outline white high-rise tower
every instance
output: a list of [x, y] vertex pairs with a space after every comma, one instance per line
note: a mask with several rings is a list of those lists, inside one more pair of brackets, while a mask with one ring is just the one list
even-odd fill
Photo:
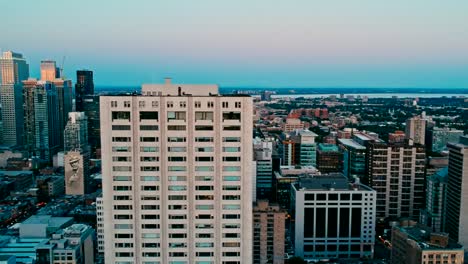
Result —
[[192, 85], [172, 84], [168, 78], [164, 84], [142, 86], [142, 95], [102, 96], [100, 100], [102, 153], [104, 245], [106, 263], [252, 263], [252, 126], [253, 111], [252, 98], [248, 96], [220, 96], [216, 85]]

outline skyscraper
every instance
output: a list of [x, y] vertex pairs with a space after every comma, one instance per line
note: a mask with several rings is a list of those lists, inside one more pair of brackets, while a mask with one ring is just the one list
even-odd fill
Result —
[[52, 82], [57, 92], [58, 108], [58, 128], [57, 135], [60, 140], [60, 147], [63, 148], [63, 133], [68, 120], [69, 114], [72, 110], [72, 103], [73, 105], [72, 96], [72, 84], [71, 80], [59, 79], [54, 79]]
[[170, 263], [252, 263], [252, 166], [252, 125], [253, 111], [252, 98], [248, 96], [219, 96], [217, 85], [187, 85], [173, 84], [168, 80], [163, 85], [143, 85], [142, 95], [100, 96], [102, 155], [104, 230], [105, 262], [122, 262], [145, 263], [153, 262]]
[[366, 147], [363, 146], [355, 141], [351, 139], [340, 138], [338, 139], [339, 145], [343, 151], [343, 174], [351, 180], [356, 178], [363, 179], [366, 173]]
[[40, 80], [45, 81], [49, 81], [51, 82], [60, 77], [60, 72], [58, 68], [56, 66], [56, 62], [52, 60], [43, 60], [45, 61], [41, 61], [40, 70], [41, 77]]
[[76, 107], [75, 111], [79, 112], [83, 112], [85, 110], [84, 107], [83, 102], [85, 94], [86, 95], [94, 95], [94, 91], [93, 72], [89, 70], [78, 70], [77, 73], [77, 81], [75, 87], [75, 103]]
[[405, 133], [407, 139], [410, 139], [414, 141], [414, 143], [419, 144], [425, 144], [425, 142], [426, 120], [418, 116], [416, 116], [406, 120], [406, 124]]
[[0, 101], [2, 109], [1, 113], [3, 125], [3, 144], [9, 146], [22, 145], [23, 143], [22, 139], [24, 122], [23, 115], [23, 106], [22, 85], [21, 81], [26, 80], [29, 76], [29, 66], [21, 54], [8, 51], [3, 53], [2, 57], [0, 59]]
[[445, 232], [449, 233], [451, 238], [463, 245], [468, 245], [468, 176], [468, 136], [460, 137], [460, 143], [448, 143], [449, 155], [449, 160], [447, 184], [445, 226]]
[[23, 81], [24, 115], [24, 142], [25, 148], [29, 151], [30, 155], [39, 157], [46, 160], [52, 160], [53, 155], [58, 153], [60, 141], [58, 131], [59, 130], [58, 123], [59, 114], [58, 113], [58, 106], [57, 93], [55, 87], [52, 83], [45, 81], [38, 81], [35, 79], [31, 79]]
[[29, 75], [29, 66], [26, 61], [20, 53], [16, 53], [11, 51], [5, 51], [0, 59], [1, 84], [21, 84], [21, 81], [28, 79]]
[[88, 120], [88, 140], [93, 156], [96, 156], [96, 149], [100, 147], [100, 112], [99, 95], [85, 95], [83, 101], [84, 108], [84, 112]]

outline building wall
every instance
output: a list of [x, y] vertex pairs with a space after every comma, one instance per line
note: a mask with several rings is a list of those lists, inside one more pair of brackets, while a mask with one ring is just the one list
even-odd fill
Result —
[[[140, 263], [144, 261], [158, 261], [165, 263], [176, 260], [192, 263], [203, 260], [218, 263], [229, 261], [240, 263], [252, 263], [252, 120], [253, 110], [251, 97], [243, 97], [195, 96], [138, 96], [100, 97], [104, 220], [106, 262], [125, 261]], [[157, 120], [140, 119], [140, 111], [158, 111]], [[224, 111], [241, 113], [241, 120], [223, 120]], [[196, 112], [213, 112], [213, 120], [196, 120]], [[240, 157], [241, 161], [223, 161], [227, 157]], [[126, 248], [117, 248], [117, 243], [131, 243]], [[228, 142], [228, 138], [239, 137], [241, 142]], [[199, 148], [212, 148], [212, 152], [200, 152]], [[147, 242], [157, 247], [151, 248], [144, 247]], [[214, 130], [203, 130], [212, 125]], [[239, 126], [240, 130], [227, 130]], [[171, 112], [186, 112], [185, 116], [181, 114]], [[171, 119], [178, 116], [179, 120]]]
[[293, 190], [294, 194], [295, 208], [295, 255], [306, 259], [353, 258], [372, 258], [373, 254], [376, 216], [375, 212], [375, 199], [376, 195], [375, 191], [366, 190], [362, 191], [356, 190], [344, 191], [338, 190], [334, 191], [318, 190]]

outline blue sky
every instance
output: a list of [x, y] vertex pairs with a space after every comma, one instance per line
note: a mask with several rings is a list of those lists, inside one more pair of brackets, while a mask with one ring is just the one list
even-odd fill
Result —
[[78, 68], [94, 69], [96, 85], [135, 86], [150, 82], [161, 82], [163, 77], [172, 76], [175, 82], [190, 83], [216, 83], [226, 87], [445, 87], [468, 88], [468, 0], [439, 1], [433, 0], [345, 0], [306, 0], [278, 1], [274, 0], [232, 1], [198, 0], [160, 1], [100, 1], [84, 0], [78, 1], [43, 0], [39, 1], [3, 1], [0, 5], [0, 49], [20, 51], [29, 61], [32, 75], [39, 76], [39, 63], [41, 59], [54, 59], [60, 62], [65, 55], [65, 74], [73, 79]]

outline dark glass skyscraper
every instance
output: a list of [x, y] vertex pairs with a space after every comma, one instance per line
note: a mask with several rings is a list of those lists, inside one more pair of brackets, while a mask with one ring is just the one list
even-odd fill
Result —
[[76, 111], [79, 112], [83, 112], [84, 110], [84, 103], [83, 103], [85, 94], [86, 95], [94, 95], [94, 91], [93, 72], [89, 70], [78, 70], [77, 73], [77, 81], [75, 87], [75, 99]]

